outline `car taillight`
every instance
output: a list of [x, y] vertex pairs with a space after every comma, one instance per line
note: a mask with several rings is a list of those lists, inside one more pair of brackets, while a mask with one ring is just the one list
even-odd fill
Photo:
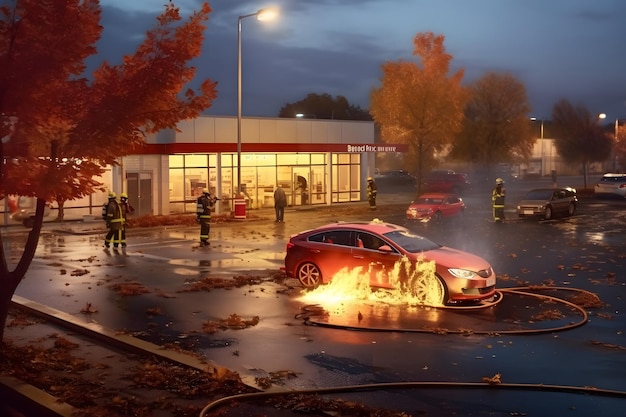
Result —
[[291, 242], [287, 242], [286, 247], [286, 251], [287, 251], [293, 247], [296, 246]]
[[618, 188], [626, 188], [626, 184], [620, 184], [620, 187]]

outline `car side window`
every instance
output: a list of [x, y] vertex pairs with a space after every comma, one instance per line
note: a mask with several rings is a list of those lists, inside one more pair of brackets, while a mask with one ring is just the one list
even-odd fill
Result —
[[[388, 244], [376, 236], [368, 233], [360, 232], [357, 235], [357, 247], [361, 247], [365, 249], [378, 250], [382, 246]], [[362, 246], [360, 246], [359, 242], [362, 242]]]
[[333, 231], [328, 231], [311, 236], [307, 239], [310, 241], [320, 242], [338, 245], [349, 246], [353, 246], [353, 243], [350, 238], [350, 231], [332, 230]]

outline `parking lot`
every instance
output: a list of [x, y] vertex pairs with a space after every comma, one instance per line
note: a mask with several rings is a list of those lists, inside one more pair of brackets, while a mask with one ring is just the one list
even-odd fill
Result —
[[[626, 201], [583, 198], [574, 217], [546, 221], [516, 218], [513, 203], [534, 183], [507, 183], [507, 221], [496, 225], [491, 218], [489, 187], [474, 188], [464, 196], [468, 208], [462, 222], [411, 226], [414, 230], [439, 243], [479, 255], [490, 261], [498, 276], [497, 287], [503, 290], [539, 286], [557, 288], [548, 295], [571, 301], [576, 288], [597, 295], [601, 305], [583, 307], [584, 314], [550, 300], [505, 292], [497, 306], [475, 310], [438, 309], [388, 305], [368, 301], [344, 303], [327, 308], [323, 317], [305, 300], [298, 282], [280, 274], [286, 241], [294, 233], [336, 220], [368, 220], [374, 217], [402, 225], [412, 190], [380, 191], [378, 211], [370, 212], [364, 202], [335, 209], [287, 209], [284, 223], [274, 223], [272, 211], [254, 213], [254, 219], [212, 225], [210, 248], [197, 248], [198, 228], [129, 229], [128, 247], [125, 252], [102, 251], [102, 224], [47, 225], [30, 271], [16, 294], [114, 330], [122, 330], [158, 344], [175, 343], [203, 354], [206, 358], [239, 373], [250, 384], [269, 373], [288, 370], [296, 376], [281, 382], [280, 389], [304, 389], [395, 382], [441, 382], [443, 386], [418, 391], [382, 389], [371, 394], [345, 394], [378, 406], [390, 405], [413, 415], [429, 411], [449, 415], [478, 409], [484, 415], [626, 415], [623, 395], [585, 395], [557, 389], [533, 390], [529, 386], [593, 387], [599, 391], [624, 390], [626, 310]], [[234, 314], [244, 318], [259, 317], [258, 324], [243, 329], [227, 328], [211, 333], [202, 330], [205, 322], [222, 320]], [[479, 383], [496, 376], [503, 383], [528, 385], [527, 389], [500, 391], [473, 388], [463, 383]], [[203, 286], [197, 284], [206, 280], [240, 281], [241, 285]], [[132, 282], [146, 291], [126, 296], [119, 289]], [[98, 311], [94, 314], [80, 313], [87, 303]], [[10, 237], [17, 243], [20, 234]]]

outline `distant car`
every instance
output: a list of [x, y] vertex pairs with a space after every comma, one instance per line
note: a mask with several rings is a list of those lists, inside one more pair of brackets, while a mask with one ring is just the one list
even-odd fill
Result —
[[556, 214], [560, 214], [568, 216], [574, 215], [578, 202], [576, 190], [567, 186], [566, 188], [551, 188], [533, 189], [526, 194], [517, 206], [517, 213], [519, 217], [538, 216], [548, 220], [552, 219]]
[[330, 282], [338, 271], [345, 267], [350, 270], [362, 266], [366, 271], [373, 270], [370, 280], [371, 287], [392, 288], [389, 278], [389, 272], [393, 270], [395, 263], [405, 257], [414, 264], [421, 257], [435, 262], [436, 274], [440, 290], [440, 304], [446, 304], [465, 301], [474, 302], [492, 298], [495, 294], [496, 276], [490, 264], [483, 258], [466, 252], [439, 245], [400, 226], [380, 221], [366, 222], [334, 223], [300, 233], [291, 237], [287, 244], [285, 260], [285, 271], [288, 276], [297, 278], [304, 287], [311, 288]]
[[616, 173], [608, 173], [603, 175], [599, 182], [595, 185], [594, 190], [594, 195], [599, 197], [608, 196], [616, 196], [626, 198], [626, 174]]
[[[36, 199], [32, 197], [18, 196], [10, 195], [8, 198], [8, 206], [10, 214], [10, 219], [21, 222], [26, 227], [33, 228], [36, 211]], [[44, 210], [44, 217], [50, 216], [51, 208], [51, 204], [46, 203]]]
[[377, 184], [382, 186], [387, 185], [412, 186], [416, 188], [417, 182], [417, 178], [412, 175], [408, 172], [403, 170], [393, 170], [389, 171], [384, 171], [377, 174], [374, 178]]
[[408, 221], [433, 222], [440, 222], [445, 218], [449, 218], [462, 215], [465, 209], [465, 205], [462, 198], [452, 194], [438, 193], [427, 193], [419, 196], [416, 200], [412, 201], [406, 211], [406, 217]]
[[433, 171], [426, 176], [422, 183], [422, 191], [427, 192], [436, 192], [456, 194], [460, 194], [470, 187], [471, 184], [466, 173], [458, 173], [451, 170], [445, 170], [443, 171]]

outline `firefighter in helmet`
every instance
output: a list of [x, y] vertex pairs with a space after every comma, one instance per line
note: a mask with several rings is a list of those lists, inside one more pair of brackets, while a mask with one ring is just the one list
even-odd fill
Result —
[[201, 196], [197, 200], [197, 220], [200, 224], [200, 246], [209, 246], [209, 237], [211, 214], [211, 210], [217, 200], [217, 197], [211, 197], [209, 190], [206, 188], [204, 188]]
[[504, 210], [505, 204], [505, 194], [504, 181], [501, 177], [496, 179], [496, 184], [492, 191], [492, 198], [493, 216], [495, 222], [502, 222], [505, 218]]
[[367, 195], [370, 209], [372, 210], [376, 209], [376, 204], [377, 188], [376, 184], [371, 176], [370, 175], [367, 179]]
[[128, 197], [127, 193], [120, 193], [120, 202], [119, 204], [122, 212], [123, 222], [122, 224], [121, 239], [120, 243], [123, 248], [127, 246], [126, 241], [126, 231], [127, 225], [128, 215], [133, 214], [135, 210], [133, 206], [128, 202]]
[[112, 242], [115, 249], [122, 243], [122, 235], [124, 224], [124, 219], [121, 207], [116, 199], [117, 195], [113, 192], [109, 192], [108, 198], [108, 202], [106, 206], [106, 216], [105, 220], [107, 225], [108, 231], [107, 235], [106, 235], [104, 244], [106, 248], [110, 247]]

